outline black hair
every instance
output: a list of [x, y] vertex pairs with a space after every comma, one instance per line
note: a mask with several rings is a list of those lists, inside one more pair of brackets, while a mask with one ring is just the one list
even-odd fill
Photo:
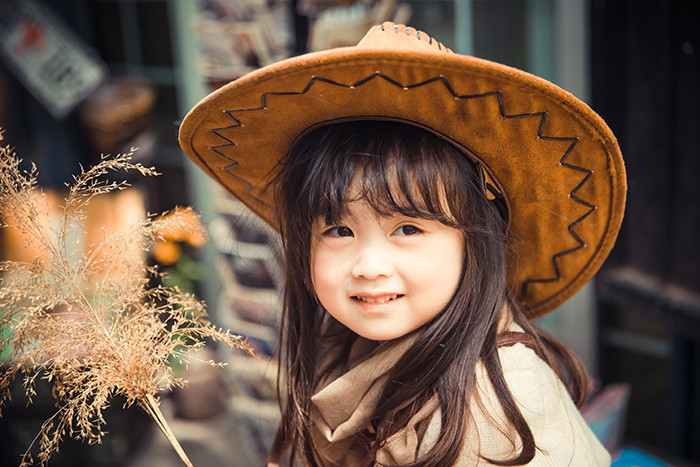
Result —
[[[506, 276], [506, 224], [501, 214], [488, 200], [476, 164], [451, 143], [426, 130], [401, 122], [374, 120], [359, 120], [325, 125], [308, 132], [291, 149], [274, 184], [286, 257], [286, 280], [281, 334], [280, 363], [287, 389], [283, 397], [286, 401], [275, 449], [290, 448], [293, 459], [298, 453], [306, 465], [317, 466], [312, 439], [311, 400], [318, 375], [323, 369], [318, 368], [319, 340], [325, 312], [317, 302], [311, 281], [310, 260], [313, 224], [322, 218], [329, 225], [341, 219], [349, 202], [364, 199], [381, 215], [399, 214], [435, 220], [462, 232], [464, 257], [461, 281], [454, 295], [443, 311], [420, 329], [415, 341], [391, 371], [371, 419], [373, 433], [362, 433], [368, 452], [373, 453], [408, 420], [406, 410], [414, 413], [432, 396], [438, 397], [442, 418], [441, 432], [436, 445], [411, 466], [451, 466], [457, 460], [465, 435], [475, 383], [475, 369], [478, 362], [483, 362], [506, 415], [521, 439], [523, 449], [506, 461], [488, 460], [496, 465], [524, 465], [534, 457], [536, 449], [532, 433], [506, 385], [498, 356], [499, 322], [504, 308], [510, 307], [525, 330], [539, 337], [510, 300]], [[338, 342], [348, 351], [356, 335], [349, 330]], [[353, 183], [360, 189], [348, 190]]]

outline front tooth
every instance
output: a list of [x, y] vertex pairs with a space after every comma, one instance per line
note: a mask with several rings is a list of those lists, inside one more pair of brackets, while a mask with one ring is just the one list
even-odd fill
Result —
[[367, 303], [384, 303], [388, 301], [396, 299], [398, 296], [398, 294], [395, 294], [385, 297], [371, 298], [373, 297], [357, 297], [362, 301], [363, 301]]

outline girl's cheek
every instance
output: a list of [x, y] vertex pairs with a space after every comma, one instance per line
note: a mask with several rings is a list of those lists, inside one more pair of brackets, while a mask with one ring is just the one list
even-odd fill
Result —
[[325, 249], [319, 249], [312, 254], [311, 271], [311, 277], [316, 295], [320, 298], [327, 295], [332, 288], [339, 286], [340, 266], [334, 256]]
[[312, 272], [312, 278], [314, 282], [314, 287], [318, 289], [320, 287], [327, 287], [331, 285], [337, 286], [341, 286], [343, 281], [343, 264], [341, 264], [330, 262], [318, 262], [315, 266]]

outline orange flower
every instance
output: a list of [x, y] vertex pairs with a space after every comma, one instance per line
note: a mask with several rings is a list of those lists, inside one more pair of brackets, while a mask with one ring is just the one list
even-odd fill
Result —
[[167, 241], [156, 241], [151, 248], [151, 252], [156, 261], [162, 265], [168, 266], [177, 262], [181, 255], [181, 248], [177, 244]]

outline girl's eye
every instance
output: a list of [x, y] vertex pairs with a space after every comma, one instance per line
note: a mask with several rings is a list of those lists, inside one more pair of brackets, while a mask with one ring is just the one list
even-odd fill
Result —
[[324, 234], [325, 235], [337, 237], [350, 237], [354, 236], [352, 230], [346, 227], [342, 226], [338, 227], [334, 227], [326, 231]]
[[415, 235], [421, 233], [421, 231], [418, 227], [411, 225], [405, 225], [400, 227], [394, 232], [396, 235], [403, 236], [408, 236]]

